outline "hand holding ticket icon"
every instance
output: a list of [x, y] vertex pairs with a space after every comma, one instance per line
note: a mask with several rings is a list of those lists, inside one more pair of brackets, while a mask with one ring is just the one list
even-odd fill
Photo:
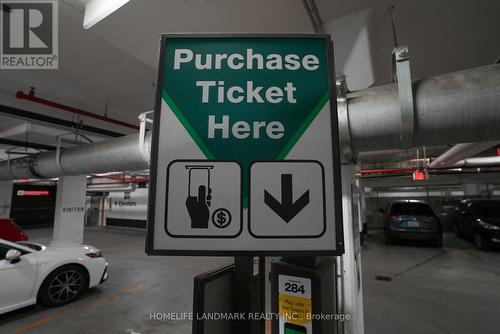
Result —
[[186, 200], [186, 206], [190, 216], [191, 220], [191, 228], [208, 228], [209, 217], [210, 217], [209, 209], [211, 198], [211, 189], [208, 190], [208, 196], [205, 185], [200, 185], [198, 189], [198, 196], [194, 196], [188, 195], [188, 198]]

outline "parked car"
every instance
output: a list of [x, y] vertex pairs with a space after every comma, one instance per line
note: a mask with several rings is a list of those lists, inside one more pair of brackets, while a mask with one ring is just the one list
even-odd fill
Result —
[[454, 226], [455, 234], [459, 237], [468, 239], [473, 241], [475, 245], [478, 249], [486, 249], [492, 246], [500, 246], [500, 200], [490, 200], [471, 199], [467, 200], [463, 200], [457, 209], [454, 218]]
[[425, 202], [414, 200], [399, 200], [389, 204], [385, 214], [384, 224], [385, 240], [388, 245], [399, 239], [424, 240], [431, 241], [438, 246], [442, 248], [443, 240], [441, 222], [430, 206]]
[[19, 241], [27, 241], [28, 237], [26, 233], [11, 219], [0, 219], [0, 239], [2, 239], [14, 242]]
[[30, 305], [38, 303], [51, 307], [63, 305], [77, 299], [86, 289], [94, 287], [108, 279], [108, 264], [100, 251], [91, 246], [81, 245], [54, 247], [28, 242], [14, 243], [0, 238], [0, 314]]

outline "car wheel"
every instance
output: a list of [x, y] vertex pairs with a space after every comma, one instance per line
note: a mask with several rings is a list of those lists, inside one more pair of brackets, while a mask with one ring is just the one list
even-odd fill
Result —
[[67, 265], [57, 269], [47, 276], [40, 288], [38, 296], [38, 301], [45, 306], [54, 307], [63, 305], [71, 302], [77, 299], [88, 287], [89, 278], [87, 272], [79, 266], [75, 265]]
[[485, 250], [486, 248], [483, 237], [482, 238], [481, 234], [476, 232], [474, 235], [474, 236], [473, 240], [476, 247], [477, 248], [481, 250]]

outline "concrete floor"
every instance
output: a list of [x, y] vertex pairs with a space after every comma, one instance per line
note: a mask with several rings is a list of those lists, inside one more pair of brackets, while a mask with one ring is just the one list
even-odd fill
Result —
[[[452, 334], [471, 333], [494, 334], [500, 333], [500, 251], [485, 252], [475, 249], [472, 243], [457, 238], [452, 234], [445, 234], [443, 249], [416, 244], [403, 244], [387, 246], [383, 243], [383, 234], [379, 232], [371, 232], [363, 249], [363, 277], [365, 322], [365, 334], [423, 334]], [[377, 275], [390, 277], [392, 281], [382, 281], [375, 279]]]
[[[443, 250], [418, 244], [385, 246], [381, 233], [372, 232], [367, 239], [363, 252], [363, 282], [365, 306], [365, 326], [367, 334], [421, 334], [500, 333], [500, 251], [484, 252], [473, 249], [472, 244], [449, 235], [445, 235], [445, 246]], [[98, 288], [91, 290], [74, 303], [59, 308], [51, 309], [38, 306], [24, 309], [0, 316], [0, 333], [72, 334], [105, 333], [154, 334], [158, 333], [179, 334], [191, 334], [190, 321], [166, 321], [150, 320], [150, 313], [163, 312], [190, 312], [192, 308], [192, 297], [193, 277], [210, 269], [232, 263], [232, 258], [154, 257], [147, 257], [144, 253], [144, 232], [113, 229], [87, 228], [85, 234], [85, 242], [99, 247], [110, 262], [110, 279]], [[28, 230], [31, 239], [44, 242], [50, 240], [51, 229]], [[378, 281], [376, 275], [390, 277], [391, 281]]]
[[[116, 334], [148, 334], [152, 333], [185, 334], [191, 333], [191, 323], [187, 321], [161, 321], [150, 320], [150, 313], [163, 312], [192, 312], [193, 288], [193, 277], [211, 269], [232, 263], [232, 258], [159, 257], [146, 256], [144, 249], [145, 232], [115, 229], [86, 228], [84, 242], [100, 248], [110, 263], [109, 280], [95, 289], [91, 290], [75, 302], [58, 308], [45, 308], [40, 306], [16, 311], [0, 317], [0, 333], [31, 334]], [[51, 237], [52, 229], [26, 230], [32, 241], [48, 242]]]

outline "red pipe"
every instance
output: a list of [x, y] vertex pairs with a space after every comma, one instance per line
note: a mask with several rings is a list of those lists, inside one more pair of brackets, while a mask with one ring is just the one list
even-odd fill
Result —
[[41, 98], [35, 96], [34, 89], [31, 89], [28, 95], [19, 90], [15, 95], [17, 97], [15, 98], [28, 100], [37, 103], [47, 106], [70, 112], [74, 113], [91, 118], [97, 119], [103, 121], [126, 127], [137, 130], [139, 130], [139, 126], [132, 124], [119, 120], [110, 118], [96, 114], [76, 108]]
[[[365, 170], [361, 170], [357, 172], [358, 175], [381, 174], [395, 174], [414, 173], [418, 169], [416, 168], [401, 168], [399, 169], [379, 169]], [[465, 169], [489, 168], [496, 168], [500, 167], [500, 165], [486, 165], [484, 166], [475, 166], [471, 167], [471, 166], [456, 167], [456, 168]], [[453, 168], [446, 167], [444, 168], [427, 168], [428, 171], [445, 171]], [[418, 170], [423, 171], [419, 169]]]
[[358, 173], [362, 175], [373, 174], [387, 174], [406, 173], [412, 173], [416, 171], [416, 168], [402, 168], [398, 169], [382, 169], [362, 170], [358, 172]]

